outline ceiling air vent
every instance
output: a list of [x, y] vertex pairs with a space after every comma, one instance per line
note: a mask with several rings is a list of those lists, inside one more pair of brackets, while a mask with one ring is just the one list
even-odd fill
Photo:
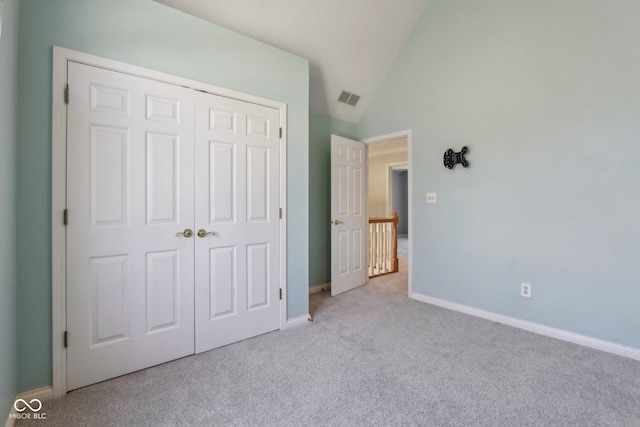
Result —
[[338, 102], [354, 107], [356, 106], [360, 98], [360, 96], [343, 90], [338, 99]]

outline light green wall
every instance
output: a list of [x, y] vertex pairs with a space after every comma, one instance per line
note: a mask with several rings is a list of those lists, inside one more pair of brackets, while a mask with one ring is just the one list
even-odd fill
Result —
[[18, 364], [16, 346], [16, 283], [15, 264], [16, 226], [15, 157], [18, 138], [17, 131], [17, 94], [18, 70], [17, 65], [19, 0], [4, 0], [2, 34], [0, 38], [0, 204], [0, 232], [2, 236], [0, 240], [0, 424], [4, 423], [5, 418], [8, 414], [17, 391], [17, 368]]
[[51, 344], [51, 110], [52, 46], [56, 45], [153, 69], [284, 102], [288, 104], [288, 175], [287, 179], [288, 203], [288, 318], [308, 314], [308, 119], [308, 61], [225, 29], [174, 10], [151, 0], [22, 0], [20, 26], [20, 83], [18, 169], [18, 201], [20, 238], [18, 244], [18, 325], [25, 325], [20, 329], [18, 341], [19, 369], [19, 390], [24, 391], [52, 384]]
[[309, 221], [310, 225], [309, 232], [309, 287], [330, 282], [331, 273], [330, 256], [330, 176], [331, 134], [335, 134], [346, 138], [357, 139], [356, 125], [327, 117], [313, 114], [309, 117]]
[[[574, 0], [552, 1], [510, 0], [432, 0], [357, 128], [361, 138], [412, 128], [412, 195], [413, 289], [418, 293], [640, 349], [639, 282], [640, 240], [640, 52], [638, 48], [640, 4], [637, 0]], [[468, 144], [470, 168], [445, 169], [441, 161], [446, 148], [457, 150]], [[520, 297], [520, 282], [532, 283], [532, 299]], [[437, 191], [437, 204], [425, 204], [425, 193]]]

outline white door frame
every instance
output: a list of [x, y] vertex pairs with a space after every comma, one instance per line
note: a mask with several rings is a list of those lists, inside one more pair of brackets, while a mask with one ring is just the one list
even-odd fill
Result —
[[64, 89], [67, 82], [67, 62], [72, 61], [153, 80], [186, 87], [277, 109], [280, 113], [280, 126], [283, 131], [280, 143], [280, 192], [283, 215], [280, 224], [280, 286], [282, 290], [282, 299], [280, 303], [280, 329], [286, 329], [287, 313], [287, 250], [286, 246], [287, 236], [287, 200], [286, 196], [287, 180], [287, 104], [169, 74], [55, 46], [53, 50], [52, 131], [52, 343], [53, 397], [60, 397], [67, 393], [67, 383], [66, 350], [63, 344], [63, 339], [66, 328], [66, 231], [63, 221], [63, 214], [66, 207], [66, 170], [67, 112]]
[[[412, 223], [412, 172], [413, 168], [412, 163], [412, 129], [407, 129], [396, 132], [360, 140], [368, 146], [368, 145], [406, 137], [407, 141], [407, 154], [408, 174], [408, 243], [409, 247], [408, 262], [408, 295], [413, 294], [412, 282], [413, 272], [412, 268], [413, 246], [413, 240], [411, 235]], [[367, 185], [367, 199], [368, 197], [368, 173], [367, 175], [366, 183]], [[369, 265], [368, 252], [367, 250], [367, 265]], [[368, 202], [367, 205], [367, 217], [369, 216], [368, 211]]]

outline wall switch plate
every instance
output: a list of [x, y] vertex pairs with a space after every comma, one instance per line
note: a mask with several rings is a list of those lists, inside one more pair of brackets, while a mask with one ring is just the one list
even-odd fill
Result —
[[427, 193], [426, 196], [426, 202], [429, 203], [436, 203], [437, 201], [437, 194], [435, 193]]
[[531, 284], [525, 283], [521, 283], [521, 296], [524, 297], [530, 298], [531, 296]]

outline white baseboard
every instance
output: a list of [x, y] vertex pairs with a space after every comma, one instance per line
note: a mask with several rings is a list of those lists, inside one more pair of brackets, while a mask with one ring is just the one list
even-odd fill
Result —
[[324, 283], [322, 284], [316, 285], [309, 288], [309, 293], [310, 295], [323, 292], [330, 292], [331, 287], [331, 283]]
[[581, 345], [617, 355], [633, 359], [640, 361], [640, 349], [626, 346], [579, 334], [511, 317], [502, 315], [428, 296], [414, 292], [411, 292], [409, 297], [416, 300], [473, 316], [493, 321], [542, 335]]
[[[33, 399], [37, 399], [43, 402], [53, 399], [53, 386], [47, 386], [41, 388], [21, 393], [16, 396], [15, 400], [22, 399], [29, 402]], [[16, 419], [11, 417], [12, 414], [18, 414], [13, 405], [12, 406], [10, 412], [5, 423], [5, 427], [14, 427]], [[44, 405], [39, 413], [46, 413], [46, 409]]]
[[8, 415], [5, 422], [5, 427], [14, 427], [15, 425], [15, 419], [11, 418], [10, 415], [14, 413], [15, 410], [14, 409], [12, 405]]
[[287, 320], [287, 325], [286, 327], [287, 329], [295, 327], [303, 326], [308, 324], [310, 319], [311, 318], [309, 314], [306, 314], [301, 316], [290, 319]]

